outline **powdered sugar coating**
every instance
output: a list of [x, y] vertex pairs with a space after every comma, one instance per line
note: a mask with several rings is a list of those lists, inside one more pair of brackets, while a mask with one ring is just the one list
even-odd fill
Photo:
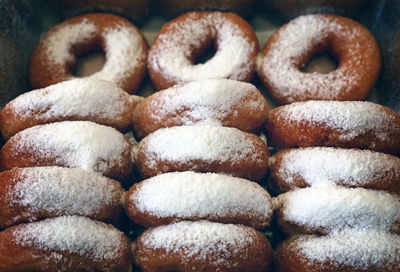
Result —
[[319, 237], [315, 236], [300, 236], [293, 241], [294, 252], [297, 252], [311, 264], [316, 262], [320, 263], [327, 262], [331, 262], [336, 268], [344, 265], [363, 270], [371, 269], [378, 271], [383, 267], [392, 267], [394, 272], [400, 270], [400, 236], [393, 234], [374, 230], [362, 229], [348, 230], [343, 232], [339, 232], [326, 236]]
[[[379, 73], [380, 61], [379, 50], [373, 37], [366, 28], [352, 20], [343, 17], [318, 14], [320, 15], [311, 15], [301, 16], [293, 20], [278, 30], [268, 42], [257, 60], [257, 71], [272, 94], [281, 104], [313, 99], [320, 100], [363, 100], [372, 88]], [[307, 63], [312, 52], [319, 52], [329, 50], [340, 59], [337, 69], [326, 74], [316, 73], [306, 73], [299, 70]], [[364, 85], [363, 81], [368, 83]]]
[[225, 262], [230, 263], [230, 259], [247, 248], [252, 246], [259, 238], [256, 231], [250, 228], [239, 225], [214, 223], [206, 221], [198, 221], [190, 222], [185, 221], [155, 228], [143, 234], [140, 239], [146, 247], [156, 249], [164, 249], [167, 254], [171, 252], [183, 252], [183, 263], [187, 262], [191, 258], [200, 261], [206, 261], [215, 264], [221, 264]]
[[254, 227], [262, 228], [268, 225], [272, 214], [271, 199], [267, 191], [256, 183], [243, 179], [219, 174], [187, 172], [176, 172], [159, 175], [142, 182], [138, 188], [129, 198], [135, 205], [138, 210], [144, 213], [148, 213], [157, 217], [168, 217], [172, 216], [184, 219], [187, 218], [215, 218], [231, 216], [244, 216], [247, 218], [251, 218], [247, 224]]
[[123, 233], [111, 226], [100, 222], [93, 221], [85, 217], [73, 216], [64, 216], [23, 225], [13, 232], [16, 241], [19, 245], [32, 247], [47, 251], [59, 251], [69, 254], [75, 254], [86, 257], [92, 260], [116, 260], [123, 255], [122, 249], [127, 240]]
[[121, 133], [112, 128], [86, 121], [65, 121], [61, 122], [42, 125], [29, 128], [18, 133], [9, 140], [9, 144], [15, 154], [20, 153], [27, 153], [31, 154], [35, 157], [53, 161], [53, 165], [63, 166], [71, 168], [79, 168], [102, 173], [106, 173], [114, 167], [126, 169], [127, 163], [125, 153], [129, 153], [129, 144]]
[[9, 200], [11, 204], [26, 207], [29, 211], [34, 212], [44, 211], [56, 214], [69, 214], [89, 216], [97, 216], [106, 207], [119, 205], [123, 190], [117, 182], [114, 182], [96, 173], [78, 169], [73, 169], [57, 167], [34, 167], [32, 168], [21, 168], [18, 175], [21, 179], [13, 188], [9, 195]]
[[400, 135], [400, 127], [396, 125], [396, 118], [384, 110], [383, 106], [371, 102], [363, 101], [307, 101], [293, 103], [279, 108], [280, 114], [278, 120], [285, 119], [297, 124], [306, 123], [328, 127], [332, 129], [336, 129], [341, 132], [339, 138], [343, 140], [349, 140], [372, 131], [376, 137], [383, 141], [388, 139], [388, 132], [393, 130]]
[[287, 150], [278, 156], [280, 165], [277, 169], [271, 168], [277, 173], [273, 173], [290, 186], [295, 185], [295, 180], [300, 176], [308, 185], [313, 186], [325, 182], [350, 186], [364, 186], [376, 182], [387, 180], [400, 181], [400, 158], [382, 153], [365, 150], [349, 149], [322, 147], [311, 147], [309, 148], [303, 148]]
[[400, 221], [400, 197], [396, 195], [381, 191], [358, 188], [346, 188], [328, 184], [322, 184], [317, 186], [295, 190], [279, 195], [277, 200], [280, 206], [281, 221], [314, 230], [322, 230], [322, 232], [329, 232], [337, 230], [342, 230], [350, 228], [365, 229], [370, 229], [384, 231], [388, 231], [392, 229], [399, 231]]
[[245, 160], [259, 162], [265, 159], [260, 157], [255, 150], [254, 142], [249, 138], [247, 134], [235, 128], [207, 125], [197, 125], [195, 126], [185, 126], [166, 128], [160, 129], [146, 137], [139, 145], [139, 152], [148, 153], [150, 158], [147, 163], [151, 168], [155, 165], [157, 160], [163, 160], [177, 162], [185, 162], [191, 160], [234, 162]]
[[[168, 81], [176, 83], [182, 83], [201, 79], [214, 78], [227, 78], [241, 80], [248, 78], [248, 75], [252, 73], [255, 59], [252, 55], [258, 50], [258, 44], [251, 40], [242, 28], [238, 27], [232, 20], [223, 13], [217, 12], [202, 13], [198, 12], [192, 12], [180, 17], [176, 20], [164, 27], [162, 33], [158, 35], [149, 53], [148, 64], [150, 72], [160, 73]], [[214, 39], [217, 46], [217, 51], [213, 58], [202, 64], [194, 65], [191, 59], [194, 50], [198, 50], [207, 42], [208, 37]]]

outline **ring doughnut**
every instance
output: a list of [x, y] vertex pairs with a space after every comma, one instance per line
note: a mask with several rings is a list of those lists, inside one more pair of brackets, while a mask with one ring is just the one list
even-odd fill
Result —
[[11, 137], [5, 144], [0, 152], [0, 168], [2, 171], [17, 167], [52, 166], [59, 166], [71, 168], [78, 168], [98, 172], [108, 177], [116, 179], [121, 181], [128, 177], [131, 171], [131, 155], [130, 145], [124, 135], [112, 128], [86, 121], [66, 121], [36, 126], [24, 130]]
[[274, 156], [270, 158], [270, 182], [284, 192], [296, 188], [315, 186], [323, 182], [327, 182], [338, 185], [349, 187], [361, 187], [378, 190], [385, 190], [394, 193], [400, 194], [400, 159], [394, 156], [382, 153], [366, 150], [334, 148], [324, 147], [311, 147], [307, 148], [288, 149], [277, 152]]
[[241, 224], [260, 229], [268, 226], [272, 216], [272, 205], [271, 198], [267, 191], [255, 182], [220, 174], [187, 172], [173, 172], [159, 175], [135, 184], [125, 196], [125, 210], [129, 218], [136, 223], [146, 227], [163, 225], [183, 220], [207, 220], [216, 222]]
[[46, 218], [55, 217], [63, 215], [75, 215], [86, 216], [96, 220], [111, 222], [116, 222], [119, 217], [121, 209], [120, 201], [124, 191], [118, 182], [104, 177], [96, 173], [83, 170], [57, 167], [34, 167], [30, 168], [15, 168], [0, 173], [0, 228], [4, 228], [21, 223], [31, 222]]
[[[151, 79], [156, 89], [165, 89], [174, 85], [202, 79], [215, 78], [224, 78], [250, 82], [254, 72], [256, 56], [259, 48], [257, 38], [253, 29], [247, 22], [238, 16], [232, 13], [210, 12], [189, 12], [163, 25], [150, 49], [148, 59], [148, 68]], [[196, 61], [213, 43], [216, 49], [216, 54], [204, 64], [195, 64]]]
[[261, 180], [265, 176], [268, 165], [268, 151], [266, 146], [262, 140], [254, 134], [243, 132], [237, 129], [233, 128], [218, 126], [199, 125], [197, 126], [183, 126], [159, 129], [146, 137], [135, 147], [134, 154], [135, 167], [138, 174], [144, 179], [166, 172], [183, 171], [208, 172], [223, 173], [246, 179], [257, 181]]
[[326, 236], [303, 235], [297, 236], [285, 241], [280, 245], [275, 253], [274, 263], [276, 272], [296, 272], [300, 271], [317, 272], [323, 271], [326, 272], [355, 272], [368, 271], [391, 272], [400, 270], [400, 236], [385, 232], [380, 232], [373, 230], [349, 230], [342, 233], [336, 233]]
[[185, 221], [173, 224], [150, 229], [145, 232], [136, 240], [134, 256], [136, 263], [142, 271], [247, 271], [251, 272], [256, 271], [268, 271], [272, 250], [267, 238], [257, 231], [251, 228], [240, 225], [214, 223], [206, 221], [198, 221], [192, 222]]
[[73, 121], [86, 120], [113, 127], [123, 132], [128, 131], [131, 124], [131, 113], [142, 98], [138, 96], [130, 95], [113, 83], [108, 81], [76, 78], [49, 86], [45, 88], [36, 90], [20, 95], [5, 106], [0, 113], [0, 129], [4, 138], [7, 139], [18, 132], [30, 127], [37, 125], [68, 120]]
[[360, 188], [350, 188], [340, 187], [333, 185], [327, 184], [312, 187], [294, 190], [280, 195], [276, 198], [278, 224], [285, 234], [292, 235], [297, 233], [312, 234], [325, 234], [336, 231], [341, 231], [350, 228], [356, 228], [373, 229], [381, 231], [391, 231], [398, 234], [400, 233], [400, 196], [396, 194], [391, 194], [387, 192]]
[[164, 90], [155, 93], [146, 99], [138, 105], [133, 114], [132, 121], [136, 137], [142, 138], [160, 128], [185, 125], [202, 124], [211, 124], [220, 125], [237, 128], [244, 131], [255, 132], [259, 132], [267, 117], [268, 113], [268, 105], [264, 98], [254, 85], [248, 83], [225, 79], [207, 79], [174, 86]]
[[[257, 61], [257, 73], [273, 98], [280, 104], [286, 104], [298, 101], [313, 100], [364, 100], [375, 84], [380, 72], [381, 60], [378, 45], [371, 33], [365, 27], [350, 19], [338, 16], [317, 14], [298, 17], [282, 27], [270, 38], [259, 55]], [[326, 51], [330, 52], [338, 61], [337, 69], [326, 74], [318, 73], [306, 73], [299, 70], [308, 63], [311, 57]]]
[[87, 14], [69, 19], [53, 27], [40, 41], [32, 56], [29, 71], [30, 80], [32, 88], [36, 89], [43, 88], [56, 83], [74, 78], [72, 73], [78, 56], [93, 50], [103, 49], [107, 60], [102, 69], [88, 77], [111, 81], [129, 93], [133, 93], [137, 90], [144, 78], [146, 71], [146, 62], [148, 47], [146, 40], [140, 30], [123, 18], [115, 15], [102, 13], [97, 13], [93, 14]]
[[130, 272], [132, 268], [131, 255], [131, 248], [129, 240], [124, 234], [110, 225], [103, 223], [94, 221], [84, 217], [74, 216], [65, 216], [45, 220], [37, 222], [17, 225], [0, 232], [0, 270], [3, 272], [14, 272], [37, 271], [47, 272], [62, 271], [113, 271]]
[[298, 102], [276, 108], [270, 111], [267, 121], [266, 130], [267, 137], [269, 141], [269, 145], [280, 148], [322, 146], [369, 149], [386, 153], [395, 154], [400, 153], [400, 116], [392, 110], [387, 107], [370, 102], [352, 101], [309, 101], [305, 102]]

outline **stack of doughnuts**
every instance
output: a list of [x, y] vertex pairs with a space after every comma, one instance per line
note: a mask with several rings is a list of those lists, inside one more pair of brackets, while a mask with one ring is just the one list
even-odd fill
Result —
[[266, 124], [266, 133], [270, 144], [280, 149], [270, 160], [270, 178], [271, 188], [282, 193], [275, 200], [275, 211], [278, 225], [284, 234], [292, 237], [280, 245], [275, 252], [275, 265], [277, 271], [374, 271], [395, 271], [400, 269], [399, 254], [400, 242], [400, 158], [385, 153], [399, 154], [400, 126], [400, 116], [388, 108], [370, 102], [309, 101], [294, 103], [276, 108], [271, 111]]

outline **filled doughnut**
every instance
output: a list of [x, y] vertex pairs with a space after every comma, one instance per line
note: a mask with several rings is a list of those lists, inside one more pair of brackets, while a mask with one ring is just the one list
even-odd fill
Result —
[[185, 221], [173, 224], [150, 229], [144, 232], [136, 241], [134, 253], [135, 262], [142, 271], [250, 271], [269, 271], [269, 265], [272, 253], [271, 247], [267, 238], [257, 231], [251, 228], [240, 225], [214, 223], [206, 221], [198, 221], [192, 222]]
[[348, 230], [348, 231], [336, 233], [326, 236], [303, 235], [297, 236], [285, 241], [280, 245], [275, 253], [274, 263], [276, 272], [297, 272], [301, 271], [316, 272], [324, 271], [325, 272], [359, 272], [363, 271], [374, 272], [372, 271], [387, 272], [400, 271], [400, 236], [394, 234], [372, 230]]
[[268, 151], [266, 146], [262, 140], [254, 134], [243, 132], [235, 128], [224, 127], [220, 126], [199, 125], [197, 126], [185, 126], [166, 128], [160, 129], [144, 138], [135, 148], [134, 153], [135, 168], [138, 174], [144, 179], [163, 173], [178, 171], [212, 172], [217, 173], [223, 173], [247, 179], [257, 181], [261, 180], [265, 176], [268, 165]]
[[30, 80], [32, 88], [36, 89], [43, 88], [56, 83], [74, 78], [73, 72], [78, 56], [94, 50], [103, 50], [106, 58], [106, 62], [101, 70], [89, 76], [90, 78], [107, 80], [113, 82], [123, 89], [130, 93], [136, 92], [144, 78], [146, 71], [146, 62], [148, 46], [146, 41], [139, 29], [123, 18], [112, 14], [97, 13], [95, 14], [87, 14], [69, 19], [55, 26], [41, 39], [32, 56], [29, 71]]
[[350, 188], [340, 187], [333, 185], [327, 184], [301, 189], [293, 190], [278, 196], [276, 200], [276, 204], [278, 224], [285, 234], [291, 235], [298, 233], [305, 233], [326, 234], [335, 231], [340, 231], [349, 228], [357, 228], [374, 229], [382, 231], [391, 231], [400, 234], [400, 196], [397, 194], [391, 194], [387, 192], [360, 188]]
[[130, 272], [132, 268], [131, 255], [131, 248], [129, 239], [121, 232], [112, 226], [104, 223], [94, 221], [85, 217], [73, 216], [64, 216], [32, 223], [17, 225], [0, 232], [0, 270], [3, 272], [15, 272], [38, 271], [44, 272], [65, 271], [100, 271], [109, 272], [113, 271]]
[[252, 0], [243, 1], [241, 0], [200, 0], [202, 1], [194, 0], [187, 0], [183, 1], [177, 0], [159, 0], [158, 3], [160, 6], [160, 10], [162, 10], [162, 14], [171, 17], [175, 17], [185, 12], [194, 11], [192, 10], [200, 11], [200, 10], [204, 11], [208, 10], [213, 11], [217, 10], [220, 11], [229, 11], [240, 14], [244, 16], [248, 14], [252, 9], [256, 1]]
[[[302, 16], [293, 20], [279, 29], [268, 41], [258, 57], [257, 64], [257, 72], [272, 97], [280, 104], [286, 104], [298, 101], [313, 100], [364, 100], [375, 84], [380, 72], [381, 60], [378, 45], [371, 33], [363, 26], [348, 18], [338, 16], [317, 14]], [[318, 73], [302, 73], [301, 68], [307, 64], [311, 57], [328, 51], [338, 62], [337, 69], [326, 74]]]
[[[238, 16], [232, 13], [210, 12], [189, 12], [163, 25], [150, 49], [148, 59], [148, 68], [151, 79], [157, 90], [165, 89], [174, 85], [202, 79], [217, 78], [225, 78], [243, 81], [250, 81], [254, 73], [256, 56], [259, 48], [257, 38], [253, 29], [247, 22]], [[212, 46], [215, 46], [216, 53], [211, 59], [204, 63], [196, 63], [201, 55]]]
[[386, 153], [396, 154], [400, 152], [400, 115], [387, 107], [370, 102], [352, 101], [347, 102], [333, 101], [308, 101], [294, 103], [276, 108], [270, 111], [267, 121], [266, 128], [266, 133], [270, 145], [280, 148], [316, 146], [329, 146], [351, 148], [369, 149]]
[[128, 131], [131, 125], [131, 113], [142, 98], [138, 96], [130, 95], [113, 83], [98, 79], [97, 80], [76, 78], [71, 80], [55, 84], [42, 89], [34, 90], [19, 96], [7, 104], [0, 113], [0, 129], [4, 138], [8, 139], [16, 133], [22, 130], [36, 125], [68, 120], [86, 120], [113, 127], [123, 132]]
[[185, 125], [200, 124], [211, 124], [235, 127], [244, 131], [255, 132], [259, 131], [267, 118], [268, 106], [264, 98], [254, 85], [247, 83], [225, 79], [210, 79], [195, 81], [180, 85], [176, 85], [167, 89], [157, 92], [146, 99], [138, 105], [133, 114], [132, 121], [134, 130], [137, 137], [141, 138], [155, 131], [160, 128]]
[[280, 151], [270, 158], [270, 180], [272, 185], [278, 187], [280, 191], [285, 192], [294, 188], [314, 186], [324, 182], [335, 184], [348, 187], [361, 187], [379, 190], [384, 190], [395, 193], [400, 194], [400, 159], [394, 156], [382, 153], [366, 150], [336, 148], [324, 147], [310, 147], [306, 148], [287, 149]]
[[256, 183], [247, 180], [219, 174], [187, 172], [173, 172], [159, 175], [135, 184], [126, 195], [125, 202], [125, 210], [129, 218], [136, 223], [147, 227], [163, 225], [183, 220], [207, 220], [216, 222], [241, 224], [260, 229], [268, 226], [272, 216], [272, 207], [271, 198], [267, 191]]
[[24, 130], [16, 134], [7, 141], [0, 152], [0, 168], [2, 171], [16, 167], [47, 166], [59, 166], [71, 168], [78, 168], [98, 172], [105, 176], [120, 180], [127, 178], [131, 171], [131, 163], [130, 144], [124, 136], [113, 128], [86, 121], [65, 121], [56, 123], [35, 126]]
[[63, 215], [77, 215], [89, 217], [93, 219], [109, 222], [117, 222], [121, 209], [121, 201], [124, 191], [118, 182], [104, 177], [94, 172], [79, 169], [75, 169], [56, 167], [34, 167], [30, 168], [15, 168], [0, 173], [0, 228], [4, 228], [20, 223], [37, 221], [44, 218], [55, 217]]

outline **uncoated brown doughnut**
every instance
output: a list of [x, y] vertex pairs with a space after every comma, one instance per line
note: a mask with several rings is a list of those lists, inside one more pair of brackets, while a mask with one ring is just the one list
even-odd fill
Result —
[[270, 111], [266, 125], [266, 132], [269, 145], [281, 148], [319, 146], [330, 146], [337, 147], [369, 149], [386, 153], [395, 154], [400, 153], [400, 116], [395, 112], [387, 107], [370, 102], [352, 101], [309, 101], [305, 102], [298, 102], [276, 108]]
[[137, 90], [145, 76], [146, 70], [146, 62], [148, 47], [146, 40], [140, 30], [123, 18], [115, 15], [102, 13], [96, 13], [92, 14], [87, 14], [69, 19], [53, 27], [42, 39], [32, 55], [29, 73], [30, 77], [31, 87], [35, 89], [43, 88], [56, 83], [74, 78], [72, 73], [78, 56], [93, 50], [102, 49], [106, 56], [106, 61], [102, 69], [88, 77], [112, 81], [129, 93], [133, 93]]
[[[225, 78], [243, 81], [250, 81], [254, 73], [256, 56], [258, 52], [259, 47], [255, 33], [251, 26], [244, 20], [237, 15], [232, 13], [210, 12], [189, 12], [163, 25], [150, 49], [148, 59], [148, 68], [151, 79], [157, 90], [165, 89], [174, 85], [201, 79], [216, 78]], [[215, 55], [205, 63], [195, 65], [196, 59], [200, 57], [213, 43], [216, 50]]]
[[[298, 101], [315, 100], [361, 100], [365, 99], [373, 87], [379, 75], [381, 64], [380, 52], [376, 41], [369, 31], [362, 25], [348, 18], [338, 16], [317, 14], [298, 17], [282, 27], [272, 35], [259, 55], [257, 61], [257, 72], [272, 97], [280, 104], [286, 104]], [[308, 63], [311, 57], [326, 51], [330, 52], [338, 61], [337, 69], [326, 74], [318, 73], [306, 73], [299, 70]]]

